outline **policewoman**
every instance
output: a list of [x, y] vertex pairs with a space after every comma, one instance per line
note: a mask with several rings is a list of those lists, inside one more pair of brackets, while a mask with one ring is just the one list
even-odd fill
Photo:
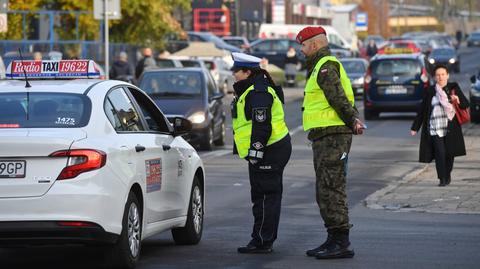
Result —
[[252, 208], [254, 219], [254, 223], [250, 241], [247, 245], [238, 248], [238, 253], [271, 253], [273, 244], [276, 239], [280, 216], [283, 187], [283, 171], [291, 155], [291, 142], [288, 129], [285, 123], [283, 107], [284, 97], [281, 87], [276, 86], [267, 71], [260, 68], [260, 58], [242, 53], [232, 53], [234, 63], [232, 71], [236, 81], [233, 86], [235, 97], [231, 104], [234, 136], [234, 153], [248, 161], [249, 176], [250, 180]]
[[308, 132], [308, 139], [312, 142], [313, 158], [316, 180], [316, 200], [328, 234], [327, 239], [320, 246], [306, 251], [306, 255], [320, 259], [343, 258], [350, 258], [354, 256], [354, 252], [349, 240], [349, 231], [352, 226], [349, 221], [346, 188], [346, 179], [348, 158], [352, 141], [352, 134], [362, 134], [365, 126], [358, 118], [358, 113], [354, 106], [354, 97], [350, 81], [340, 61], [331, 55], [325, 30], [321, 27], [306, 27], [297, 34], [297, 42], [302, 45], [301, 50], [306, 57], [307, 75], [302, 113], [304, 130]]

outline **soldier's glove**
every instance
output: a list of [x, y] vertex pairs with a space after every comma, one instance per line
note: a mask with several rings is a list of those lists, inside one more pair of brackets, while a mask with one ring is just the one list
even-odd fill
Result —
[[246, 158], [249, 162], [253, 165], [259, 164], [263, 159], [263, 156], [264, 152], [262, 151], [251, 149], [250, 149]]

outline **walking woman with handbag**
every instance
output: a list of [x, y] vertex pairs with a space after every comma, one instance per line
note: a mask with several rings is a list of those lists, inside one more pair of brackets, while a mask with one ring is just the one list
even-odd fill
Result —
[[448, 82], [449, 77], [448, 68], [443, 65], [438, 65], [434, 69], [436, 84], [428, 88], [425, 92], [423, 100], [416, 117], [411, 127], [411, 135], [415, 136], [417, 132], [422, 126], [422, 131], [420, 143], [419, 161], [425, 163], [430, 163], [434, 158], [439, 181], [439, 186], [445, 186], [451, 183], [451, 172], [453, 168], [454, 157], [466, 155], [465, 145], [461, 126], [457, 117], [459, 113], [456, 113], [454, 104], [458, 104], [458, 108], [463, 110], [468, 109], [469, 103], [459, 86], [457, 82]]

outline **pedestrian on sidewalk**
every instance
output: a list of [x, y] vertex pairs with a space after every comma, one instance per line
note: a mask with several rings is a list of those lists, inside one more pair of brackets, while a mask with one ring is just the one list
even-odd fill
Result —
[[346, 188], [347, 162], [352, 140], [352, 134], [362, 134], [366, 126], [359, 120], [358, 112], [354, 106], [354, 94], [348, 77], [342, 65], [338, 59], [331, 55], [325, 30], [321, 27], [306, 27], [297, 34], [297, 42], [302, 45], [301, 51], [306, 55], [307, 79], [304, 95], [303, 109], [303, 129], [308, 132], [308, 138], [312, 143], [314, 165], [316, 176], [316, 198], [324, 224], [327, 229], [328, 236], [325, 242], [318, 247], [307, 251], [307, 256], [314, 256], [319, 259], [344, 258], [350, 258], [355, 255], [349, 240], [349, 231], [352, 226], [349, 221]]
[[248, 166], [251, 191], [252, 210], [254, 218], [253, 230], [251, 234], [252, 238], [248, 244], [237, 249], [238, 253], [271, 253], [273, 244], [277, 237], [283, 188], [283, 172], [291, 154], [291, 142], [289, 132], [285, 123], [283, 107], [284, 99], [282, 89], [276, 86], [268, 72], [260, 67], [261, 59], [247, 54], [232, 52], [234, 63], [232, 70], [236, 82], [233, 86], [235, 97], [231, 104], [234, 136], [234, 152], [249, 162]]
[[137, 80], [139, 79], [144, 70], [155, 68], [157, 67], [156, 62], [153, 57], [153, 53], [151, 48], [147, 47], [142, 50], [143, 58], [137, 63], [135, 71], [135, 76]]
[[469, 107], [469, 103], [457, 82], [448, 82], [449, 76], [448, 67], [444, 65], [437, 65], [434, 69], [436, 84], [430, 87], [424, 92], [424, 96], [416, 117], [411, 127], [411, 135], [414, 136], [422, 126], [422, 132], [420, 141], [419, 162], [430, 163], [434, 158], [438, 178], [440, 182], [438, 186], [445, 186], [450, 184], [451, 180], [451, 174], [454, 162], [454, 157], [466, 155], [465, 145], [461, 126], [458, 122], [452, 102], [458, 103], [460, 108], [465, 109]]

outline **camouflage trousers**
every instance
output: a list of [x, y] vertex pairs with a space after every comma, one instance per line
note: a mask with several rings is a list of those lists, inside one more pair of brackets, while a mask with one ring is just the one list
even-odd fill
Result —
[[316, 175], [316, 199], [325, 226], [328, 230], [337, 229], [348, 229], [352, 226], [349, 223], [347, 198], [346, 191], [346, 180], [348, 156], [352, 141], [352, 134], [332, 134], [320, 138], [314, 141], [312, 145], [314, 166]]

